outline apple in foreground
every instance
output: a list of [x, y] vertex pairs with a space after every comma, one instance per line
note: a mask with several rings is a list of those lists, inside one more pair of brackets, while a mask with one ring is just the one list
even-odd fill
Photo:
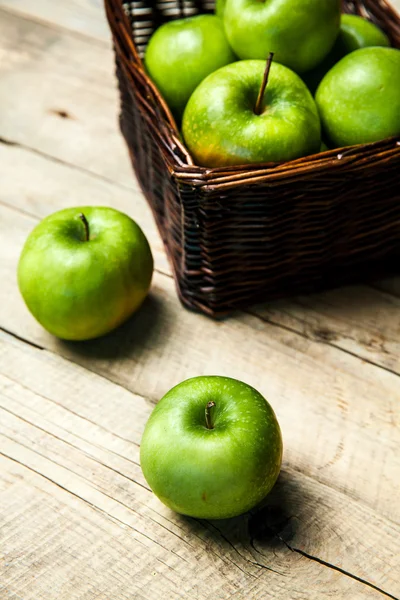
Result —
[[314, 94], [319, 84], [325, 75], [341, 58], [354, 51], [361, 48], [375, 46], [390, 47], [390, 40], [380, 28], [370, 21], [359, 16], [350, 14], [343, 14], [341, 18], [340, 32], [332, 49], [323, 61], [315, 68], [303, 75], [303, 79], [308, 86], [311, 92]]
[[256, 163], [285, 161], [318, 152], [320, 147], [320, 121], [316, 105], [308, 89], [300, 77], [288, 68], [276, 63], [270, 64], [271, 55], [266, 70], [264, 61], [253, 60], [236, 62], [220, 69], [206, 78], [193, 93], [184, 112], [182, 130], [185, 142], [195, 161], [200, 166], [215, 167]]
[[18, 265], [18, 282], [20, 291], [28, 308], [41, 325], [55, 336], [67, 340], [85, 340], [98, 337], [107, 333], [129, 318], [141, 305], [149, 290], [153, 269], [153, 259], [147, 239], [138, 225], [128, 216], [112, 208], [100, 207], [84, 207], [61, 210], [43, 219], [30, 234], [24, 246]]
[[224, 12], [224, 25], [228, 40], [236, 55], [242, 59], [265, 59], [269, 52], [274, 52], [276, 61], [289, 67], [298, 73], [302, 73], [313, 68], [320, 63], [331, 49], [337, 36], [340, 24], [341, 0], [270, 0], [266, 1], [254, 0], [226, 0]]
[[208, 75], [219, 68], [237, 59], [227, 41], [221, 19], [214, 15], [200, 15], [193, 17], [170, 21], [164, 24], [155, 31], [148, 44], [145, 55], [145, 66], [151, 78], [157, 86], [172, 112], [177, 120], [181, 118], [183, 111], [190, 96], [199, 83]]
[[371, 47], [357, 50], [346, 56], [327, 73], [317, 90], [316, 99], [327, 141], [332, 148], [374, 142], [400, 134], [400, 50], [392, 48]]
[[140, 456], [143, 473], [152, 490], [161, 501], [176, 512], [197, 518], [222, 519], [239, 515], [251, 509], [267, 495], [275, 483], [280, 470], [282, 458], [282, 439], [279, 424], [271, 407], [261, 394], [245, 383], [227, 377], [203, 376], [184, 381], [168, 392], [160, 401], [149, 418], [142, 438]]

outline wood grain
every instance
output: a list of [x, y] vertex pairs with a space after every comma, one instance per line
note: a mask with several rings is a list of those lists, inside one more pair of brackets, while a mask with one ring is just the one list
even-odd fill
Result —
[[[111, 49], [95, 43], [91, 40], [27, 19], [22, 18], [3, 10], [0, 17], [0, 107], [0, 137], [25, 145], [53, 157], [131, 187], [135, 187], [127, 150], [118, 130], [118, 96], [114, 75], [114, 58]], [[21, 84], [25, 92], [21, 94]]]
[[37, 0], [33, 3], [27, 0], [0, 0], [0, 7], [6, 9], [23, 18], [29, 18], [56, 26], [110, 44], [110, 33], [108, 25], [105, 18], [104, 3], [100, 0], [76, 0], [60, 1], [54, 2], [54, 0]]
[[[13, 207], [36, 218], [41, 218], [57, 210], [70, 207], [91, 205], [112, 207], [128, 214], [137, 221], [150, 241], [157, 269], [166, 273], [171, 273], [167, 257], [150, 209], [144, 199], [135, 178], [132, 176], [132, 188], [105, 180], [85, 171], [61, 162], [56, 161], [16, 145], [9, 145], [0, 143], [0, 161], [3, 166], [0, 188], [0, 203]], [[24, 172], [24, 178], [19, 175]]]
[[[151, 407], [144, 399], [57, 356], [31, 348], [2, 334], [0, 341], [1, 370], [0, 391], [1, 455], [14, 461], [3, 462], [6, 480], [0, 479], [4, 488], [2, 495], [9, 517], [1, 533], [6, 537], [1, 550], [11, 564], [23, 541], [28, 551], [19, 556], [13, 568], [6, 570], [2, 583], [11, 586], [10, 591], [20, 595], [25, 583], [21, 570], [21, 561], [35, 579], [30, 593], [51, 581], [61, 586], [58, 595], [48, 590], [45, 598], [68, 598], [68, 588], [81, 598], [87, 584], [82, 576], [90, 566], [90, 546], [95, 542], [97, 562], [104, 561], [102, 548], [108, 548], [112, 536], [115, 557], [105, 574], [90, 579], [95, 592], [99, 593], [103, 584], [113, 585], [112, 569], [122, 569], [125, 560], [131, 560], [121, 590], [142, 593], [146, 583], [146, 598], [155, 598], [160, 586], [173, 598], [196, 592], [198, 598], [248, 598], [250, 592], [256, 597], [267, 587], [272, 598], [316, 598], [323, 593], [341, 595], [346, 591], [356, 598], [382, 597], [371, 585], [394, 597], [400, 592], [398, 542], [400, 527], [385, 519], [366, 507], [286, 466], [277, 487], [266, 503], [250, 515], [224, 522], [207, 522], [184, 518], [169, 511], [150, 493], [138, 467], [138, 444]], [[77, 560], [82, 553], [84, 557], [79, 580], [69, 581], [64, 570], [71, 569], [71, 556]], [[308, 579], [313, 581], [312, 591], [301, 588]], [[353, 552], [342, 553], [343, 544], [353, 548]], [[31, 500], [22, 504], [14, 498], [27, 498], [27, 493]], [[59, 565], [55, 578], [50, 567]], [[364, 561], [365, 553], [369, 555], [368, 565]], [[117, 556], [122, 563], [116, 566]]]
[[375, 287], [363, 285], [345, 287], [323, 293], [284, 300], [256, 307], [252, 311], [268, 321], [282, 326], [308, 337], [354, 354], [394, 372], [400, 375], [400, 296], [396, 297], [393, 292], [400, 284], [400, 278], [393, 278], [385, 282], [377, 282]]

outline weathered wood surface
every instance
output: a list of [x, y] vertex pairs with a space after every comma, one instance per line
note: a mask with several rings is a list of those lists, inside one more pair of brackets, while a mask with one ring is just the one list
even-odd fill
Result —
[[114, 59], [111, 47], [96, 43], [91, 40], [29, 19], [19, 17], [14, 13], [0, 9], [0, 71], [2, 84], [0, 88], [0, 135], [52, 157], [77, 166], [82, 170], [87, 170], [130, 187], [135, 187], [131, 167], [127, 159], [128, 153], [121, 137], [118, 133], [117, 116], [118, 93], [116, 88], [114, 74]]
[[[108, 586], [108, 593], [122, 592], [123, 596], [156, 598], [168, 590], [168, 597], [229, 598], [234, 592], [238, 598], [259, 597], [267, 588], [270, 597], [317, 598], [326, 593], [336, 597], [347, 593], [354, 597], [378, 598], [383, 595], [370, 586], [376, 585], [395, 597], [400, 591], [397, 571], [399, 526], [365, 506], [285, 465], [280, 481], [264, 509], [256, 514], [225, 522], [211, 523], [180, 517], [161, 506], [148, 489], [139, 467], [138, 448], [142, 431], [152, 406], [142, 398], [45, 351], [39, 351], [3, 334], [0, 343], [2, 372], [0, 377], [1, 455], [12, 460], [2, 464], [6, 477], [2, 484], [6, 505], [2, 552], [8, 564], [3, 583], [12, 582], [19, 594], [27, 578], [35, 576], [35, 586], [42, 586], [46, 598], [82, 597], [87, 587]], [[114, 588], [114, 577], [121, 573], [122, 589]], [[21, 556], [21, 541], [30, 552]], [[353, 551], [343, 553], [343, 540]], [[82, 572], [89, 575], [90, 581], [82, 581]], [[367, 581], [372, 585], [356, 581], [355, 577]], [[84, 556], [84, 567], [80, 563], [80, 554]], [[98, 559], [100, 568], [92, 570]], [[77, 573], [71, 578], [71, 568]]]
[[0, 0], [0, 7], [10, 10], [23, 18], [28, 17], [40, 22], [44, 22], [63, 29], [67, 29], [73, 32], [94, 38], [108, 44], [110, 43], [110, 35], [109, 28], [104, 15], [104, 5], [103, 0], [66, 0], [62, 1], [46, 0], [35, 0], [35, 3], [30, 0]]
[[[0, 598], [60, 600], [143, 598], [248, 599], [269, 597], [282, 599], [400, 597], [400, 430], [400, 279], [269, 304], [217, 324], [180, 307], [165, 255], [151, 216], [131, 172], [125, 147], [117, 129], [117, 101], [112, 58], [97, 0], [67, 2], [0, 0], [0, 159], [2, 166], [0, 185], [0, 326], [5, 332], [0, 339]], [[181, 518], [163, 507], [149, 491], [139, 468], [138, 450], [143, 427], [154, 403], [172, 386], [185, 378], [204, 373], [226, 374], [250, 382], [270, 399], [281, 423], [285, 442], [284, 468], [279, 483], [262, 510], [233, 521], [214, 523]], [[41, 217], [63, 207], [80, 204], [112, 205], [137, 218], [151, 242], [157, 270], [151, 295], [139, 313], [125, 327], [97, 342], [73, 345], [57, 341], [41, 329], [27, 313], [16, 287], [15, 267], [26, 236]]]

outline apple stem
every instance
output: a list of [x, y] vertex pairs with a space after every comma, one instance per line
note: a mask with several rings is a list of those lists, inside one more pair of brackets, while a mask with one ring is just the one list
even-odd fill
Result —
[[85, 241], [89, 241], [90, 232], [89, 229], [89, 224], [84, 214], [82, 213], [78, 215], [80, 216], [79, 217], [83, 223], [85, 228], [85, 234], [86, 238]]
[[261, 115], [262, 109], [262, 105], [266, 88], [268, 83], [269, 75], [274, 55], [271, 51], [268, 57], [263, 79], [257, 100], [254, 111], [256, 115]]
[[210, 430], [214, 429], [214, 425], [212, 417], [213, 409], [214, 409], [216, 405], [214, 401], [209, 401], [206, 406], [205, 412], [206, 428]]

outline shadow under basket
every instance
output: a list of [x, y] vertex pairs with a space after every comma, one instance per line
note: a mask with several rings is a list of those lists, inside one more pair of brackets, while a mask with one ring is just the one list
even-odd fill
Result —
[[[105, 0], [107, 14], [113, 36], [121, 101], [120, 123], [138, 180], [151, 207], [171, 262], [179, 295], [184, 305], [214, 317], [222, 316], [237, 308], [297, 293], [304, 293], [374, 277], [398, 269], [400, 254], [400, 137], [372, 144], [335, 150], [276, 165], [270, 164], [212, 169], [196, 166], [182, 142], [170, 112], [158, 91], [145, 73], [141, 57], [149, 37], [158, 26], [167, 20], [213, 11], [214, 2], [181, 1], [131, 2], [120, 0]], [[389, 36], [394, 47], [400, 47], [400, 18], [385, 0], [356, 0], [343, 2], [344, 10], [374, 20]]]

